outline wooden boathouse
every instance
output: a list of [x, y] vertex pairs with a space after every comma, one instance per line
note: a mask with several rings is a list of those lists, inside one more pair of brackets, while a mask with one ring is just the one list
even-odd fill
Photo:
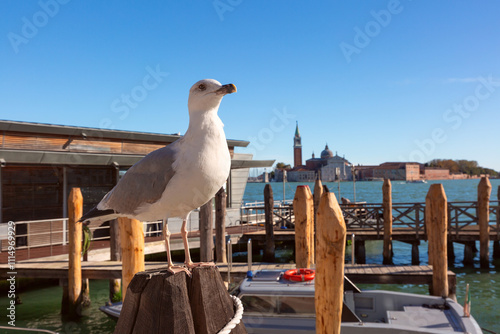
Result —
[[[178, 139], [180, 135], [111, 130], [81, 127], [11, 121], [1, 120], [0, 128], [0, 222], [50, 219], [67, 217], [67, 198], [72, 187], [81, 187], [84, 200], [84, 211], [91, 209], [117, 182], [122, 173], [148, 153], [171, 143]], [[228, 208], [241, 203], [249, 168], [254, 167], [267, 167], [272, 165], [274, 161], [261, 161], [251, 160], [251, 155], [236, 153], [234, 148], [247, 146], [250, 142], [241, 140], [226, 140], [232, 159], [231, 173], [226, 185]]]

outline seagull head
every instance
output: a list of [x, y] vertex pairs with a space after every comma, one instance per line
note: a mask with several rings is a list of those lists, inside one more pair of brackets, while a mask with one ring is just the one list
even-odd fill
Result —
[[190, 90], [188, 102], [188, 107], [190, 112], [201, 112], [215, 109], [216, 111], [224, 95], [233, 93], [237, 91], [235, 84], [229, 84], [223, 85], [217, 81], [212, 79], [203, 79], [193, 85]]

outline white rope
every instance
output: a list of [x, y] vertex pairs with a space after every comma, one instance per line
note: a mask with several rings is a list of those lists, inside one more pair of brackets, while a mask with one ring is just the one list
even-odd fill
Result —
[[244, 309], [241, 301], [238, 297], [234, 296], [231, 296], [233, 300], [233, 303], [236, 309], [235, 313], [233, 317], [226, 325], [223, 329], [218, 332], [218, 334], [227, 334], [231, 332], [240, 322], [242, 318], [243, 312]]

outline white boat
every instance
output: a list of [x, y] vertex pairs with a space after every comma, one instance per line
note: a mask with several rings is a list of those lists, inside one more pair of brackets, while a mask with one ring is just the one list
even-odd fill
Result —
[[417, 180], [407, 180], [406, 183], [426, 183], [428, 182], [424, 179], [421, 179]]
[[[423, 295], [377, 290], [361, 291], [345, 277], [344, 286], [344, 304], [342, 314], [341, 330], [343, 334], [416, 333], [483, 333], [473, 317], [464, 317], [464, 308], [452, 299]], [[244, 306], [243, 320], [248, 333], [315, 333], [314, 280], [299, 282], [284, 279], [284, 270], [271, 270], [269, 271], [254, 271], [240, 285], [235, 293], [241, 300]]]
[[[463, 307], [451, 299], [424, 295], [378, 290], [360, 290], [346, 277], [344, 283], [344, 300], [341, 329], [343, 334], [371, 334], [394, 333], [421, 334], [465, 333], [472, 334], [483, 333], [473, 316], [465, 317]], [[243, 321], [248, 333], [290, 334], [301, 333], [315, 333], [315, 323], [314, 278], [299, 282], [284, 278], [285, 270], [260, 270], [250, 272], [233, 294], [240, 298], [244, 307]], [[122, 307], [121, 302], [108, 306], [104, 306], [99, 309], [113, 318], [118, 318]]]

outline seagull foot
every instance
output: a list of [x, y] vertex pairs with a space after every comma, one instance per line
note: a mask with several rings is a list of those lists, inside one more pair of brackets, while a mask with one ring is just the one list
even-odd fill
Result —
[[187, 263], [185, 264], [187, 268], [191, 269], [199, 267], [214, 267], [216, 266], [214, 262], [202, 262], [196, 263], [190, 262], [192, 263]]
[[170, 272], [175, 275], [176, 274], [180, 272], [184, 272], [190, 277], [192, 276], [191, 272], [187, 269], [189, 268], [178, 266], [170, 266], [166, 269]]

